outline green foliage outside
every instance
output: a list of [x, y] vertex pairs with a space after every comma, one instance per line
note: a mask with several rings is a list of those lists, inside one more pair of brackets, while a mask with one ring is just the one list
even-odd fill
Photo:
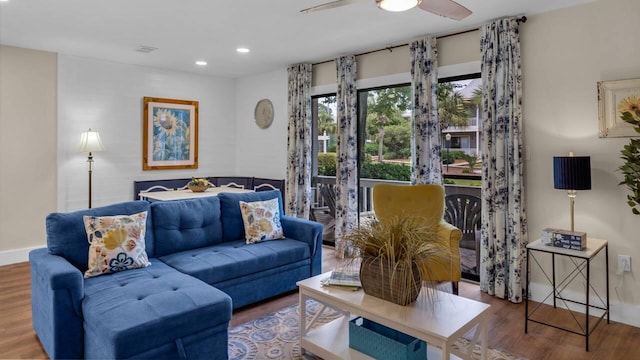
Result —
[[367, 92], [367, 108], [366, 129], [367, 137], [378, 144], [378, 157], [380, 161], [385, 158], [384, 146], [388, 146], [385, 137], [390, 126], [399, 125], [411, 126], [402, 116], [403, 112], [410, 108], [412, 104], [411, 93], [411, 88], [408, 86], [398, 87], [384, 88]]
[[[367, 155], [360, 172], [360, 178], [406, 181], [411, 181], [411, 166], [408, 164], [386, 163], [373, 162], [370, 155]], [[318, 175], [323, 176], [336, 176], [336, 153], [318, 153]], [[477, 179], [444, 179], [444, 184], [452, 184], [481, 187], [482, 181]]]
[[[410, 147], [411, 141], [411, 120], [403, 117], [404, 112], [412, 107], [411, 90], [409, 86], [371, 90], [367, 92], [367, 114], [365, 134], [368, 141], [364, 143], [364, 149], [365, 159], [360, 170], [360, 178], [411, 181], [411, 168], [410, 164], [386, 163], [383, 159], [409, 159], [411, 155]], [[442, 129], [452, 126], [464, 127], [469, 125], [469, 117], [474, 115], [476, 107], [481, 106], [481, 89], [476, 90], [470, 102], [465, 103], [463, 98], [455, 90], [458, 85], [453, 83], [439, 83], [438, 88], [438, 113]], [[328, 142], [327, 153], [318, 153], [318, 174], [322, 176], [336, 176], [336, 149], [335, 138]], [[326, 97], [318, 107], [319, 133], [335, 134], [336, 126], [331, 109], [325, 105], [335, 103], [335, 97]], [[441, 153], [443, 164], [453, 164], [457, 159], [471, 160], [471, 164], [475, 164], [478, 158], [470, 159], [465, 158], [466, 154], [460, 150], [442, 149]], [[473, 186], [481, 186], [481, 180], [452, 179], [444, 179], [445, 184], [457, 184]], [[376, 156], [379, 160], [373, 163], [371, 156]], [[472, 172], [470, 167], [466, 172]]]
[[318, 153], [318, 175], [323, 176], [335, 176], [336, 172], [336, 152], [329, 152], [327, 153]]
[[393, 125], [385, 127], [385, 137], [384, 144], [386, 148], [385, 154], [385, 158], [390, 159], [408, 159], [411, 155], [410, 146], [407, 145], [411, 143], [411, 129], [409, 124], [406, 121], [405, 124], [399, 125]]
[[323, 133], [331, 134], [336, 132], [337, 123], [334, 117], [330, 108], [326, 104], [318, 103], [318, 128], [319, 134], [325, 134]]
[[389, 163], [367, 162], [367, 161], [363, 163], [360, 174], [361, 178], [380, 179], [388, 180], [409, 181], [411, 180], [411, 166], [409, 165]]
[[481, 187], [482, 185], [482, 180], [470, 179], [445, 179], [445, 184], [451, 184], [469, 186], [477, 187]]
[[[388, 163], [384, 163], [372, 162], [370, 156], [367, 156], [362, 166], [360, 174], [360, 178], [382, 179], [389, 180], [410, 181], [411, 177], [411, 168], [409, 165]], [[336, 176], [336, 153], [320, 153], [318, 156], [318, 175], [323, 176]]]
[[463, 173], [473, 173], [474, 170], [477, 162], [478, 158], [476, 155], [468, 154], [463, 153], [462, 157], [461, 157], [463, 160], [468, 162], [468, 168], [463, 170]]
[[[365, 143], [364, 146], [364, 150], [365, 154], [372, 156], [376, 156], [378, 153], [378, 144], [372, 143]], [[386, 152], [387, 150], [385, 149], [384, 151]]]
[[453, 152], [445, 150], [443, 150], [442, 149], [441, 154], [442, 163], [446, 165], [447, 164], [453, 164], [455, 161], [455, 156]]
[[442, 149], [441, 152], [441, 157], [443, 164], [451, 164], [455, 162], [455, 160], [459, 159], [463, 159], [464, 154], [465, 155], [464, 151], [460, 150], [452, 150]]
[[438, 101], [438, 116], [442, 129], [446, 129], [450, 126], [458, 126], [463, 127], [468, 125], [469, 111], [465, 108], [463, 96], [456, 92], [455, 92], [457, 85], [453, 83], [438, 83], [438, 89], [437, 93]]

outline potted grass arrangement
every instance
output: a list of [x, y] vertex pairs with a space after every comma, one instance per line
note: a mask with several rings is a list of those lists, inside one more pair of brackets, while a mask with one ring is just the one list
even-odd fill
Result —
[[417, 217], [398, 217], [385, 221], [372, 220], [369, 224], [353, 229], [346, 235], [345, 239], [351, 247], [355, 249], [360, 259], [360, 279], [364, 293], [401, 305], [408, 305], [416, 300], [422, 288], [422, 279], [428, 278], [431, 266], [441, 260], [448, 250], [445, 245], [437, 240], [437, 224], [425, 221]]

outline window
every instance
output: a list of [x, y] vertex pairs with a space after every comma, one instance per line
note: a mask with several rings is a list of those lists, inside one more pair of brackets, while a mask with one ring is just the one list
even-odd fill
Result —
[[[446, 186], [447, 204], [448, 212], [444, 215], [447, 220], [463, 230], [463, 237], [460, 242], [460, 250], [462, 277], [471, 280], [479, 281], [479, 239], [481, 192], [480, 187], [482, 183], [480, 157], [481, 131], [480, 126], [481, 84], [480, 73], [472, 75], [441, 80], [438, 86], [439, 92], [439, 116], [443, 133], [442, 144], [443, 173]], [[464, 200], [466, 206], [459, 208], [455, 206]], [[461, 212], [465, 214], [456, 218]]]
[[332, 94], [312, 97], [312, 110], [313, 126], [312, 135], [315, 140], [312, 145], [312, 148], [314, 204], [311, 210], [311, 219], [323, 223], [323, 242], [332, 246], [335, 242], [334, 237], [335, 223], [335, 212], [333, 208], [335, 204], [335, 199], [329, 199], [331, 191], [323, 191], [323, 186], [335, 186], [336, 162], [336, 133], [337, 129], [336, 114], [336, 96]]
[[[371, 190], [377, 182], [409, 182], [411, 178], [411, 148], [412, 92], [409, 83], [390, 86], [358, 90], [359, 206], [361, 214], [371, 211]], [[442, 131], [442, 162], [447, 195], [462, 194], [480, 198], [481, 175], [480, 154], [481, 135], [479, 126], [481, 95], [480, 73], [460, 77], [441, 79], [438, 85], [438, 113]], [[313, 130], [314, 142], [313, 146], [314, 170], [314, 183], [316, 210], [312, 210], [313, 216], [325, 226], [323, 236], [326, 243], [333, 243], [335, 218], [330, 202], [323, 198], [322, 187], [335, 185], [336, 163], [336, 94], [327, 94], [312, 98]], [[478, 280], [478, 244], [473, 235], [461, 242], [461, 252], [463, 277]]]
[[359, 110], [358, 114], [360, 174], [360, 179], [372, 179], [406, 181], [410, 181], [411, 171], [411, 136], [412, 98], [410, 85], [404, 83], [403, 85], [372, 89], [359, 90]]
[[336, 95], [325, 95], [312, 98], [313, 136], [316, 140], [313, 145], [313, 150], [315, 166], [315, 174], [323, 176], [335, 176], [336, 132], [337, 128], [336, 111]]
[[481, 129], [479, 125], [481, 96], [481, 83], [480, 74], [472, 74], [465, 76], [441, 79], [438, 86], [439, 117], [443, 134], [442, 141], [442, 158], [444, 166], [443, 173], [445, 180], [445, 184], [454, 185], [462, 185], [480, 187], [481, 183], [480, 157]]

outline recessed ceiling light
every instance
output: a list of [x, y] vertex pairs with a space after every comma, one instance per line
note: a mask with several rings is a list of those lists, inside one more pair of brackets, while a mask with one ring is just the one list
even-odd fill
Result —
[[0, 2], [7, 2], [10, 0], [0, 0]]
[[250, 49], [241, 47], [239, 48], [237, 48], [237, 52], [240, 53], [249, 53], [250, 51]]
[[207, 62], [202, 60], [198, 60], [200, 61], [196, 61], [195, 64], [201, 66], [206, 66], [207, 64]]
[[158, 48], [150, 46], [143, 45], [139, 45], [135, 50], [135, 51], [143, 53], [150, 53], [154, 51], [158, 50]]

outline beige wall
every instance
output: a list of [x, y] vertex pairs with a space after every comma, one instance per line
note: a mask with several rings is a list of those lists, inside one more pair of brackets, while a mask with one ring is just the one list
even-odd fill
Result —
[[[569, 228], [569, 202], [565, 191], [553, 189], [552, 156], [566, 155], [570, 151], [591, 157], [592, 177], [592, 190], [578, 192], [575, 208], [575, 226], [577, 231], [586, 231], [589, 237], [609, 240], [612, 319], [640, 326], [640, 241], [640, 217], [632, 214], [625, 201], [626, 189], [617, 185], [623, 176], [616, 170], [621, 164], [620, 151], [629, 138], [598, 138], [598, 107], [596, 85], [598, 81], [640, 78], [640, 20], [640, 0], [607, 0], [533, 16], [521, 28], [524, 110], [523, 116], [525, 143], [527, 151], [526, 177], [526, 205], [530, 240], [537, 239], [545, 227]], [[618, 254], [631, 255], [634, 274], [616, 275]], [[595, 282], [603, 286], [603, 259], [596, 259], [592, 272]], [[531, 268], [535, 282], [545, 283], [538, 269]], [[582, 283], [575, 291], [580, 292], [585, 288]], [[570, 264], [559, 264], [569, 269]]]
[[54, 53], [30, 50], [0, 45], [0, 265], [6, 262], [4, 258], [7, 250], [24, 249], [45, 245], [45, 216], [56, 209], [56, 115], [57, 57]]
[[[410, 55], [409, 46], [407, 45], [387, 50], [378, 51], [356, 57], [357, 67], [357, 80], [369, 79], [410, 72]], [[439, 67], [480, 61], [479, 40], [480, 34], [478, 30], [441, 38], [437, 40]], [[335, 61], [328, 61], [313, 66], [312, 86], [332, 85], [337, 82]]]

